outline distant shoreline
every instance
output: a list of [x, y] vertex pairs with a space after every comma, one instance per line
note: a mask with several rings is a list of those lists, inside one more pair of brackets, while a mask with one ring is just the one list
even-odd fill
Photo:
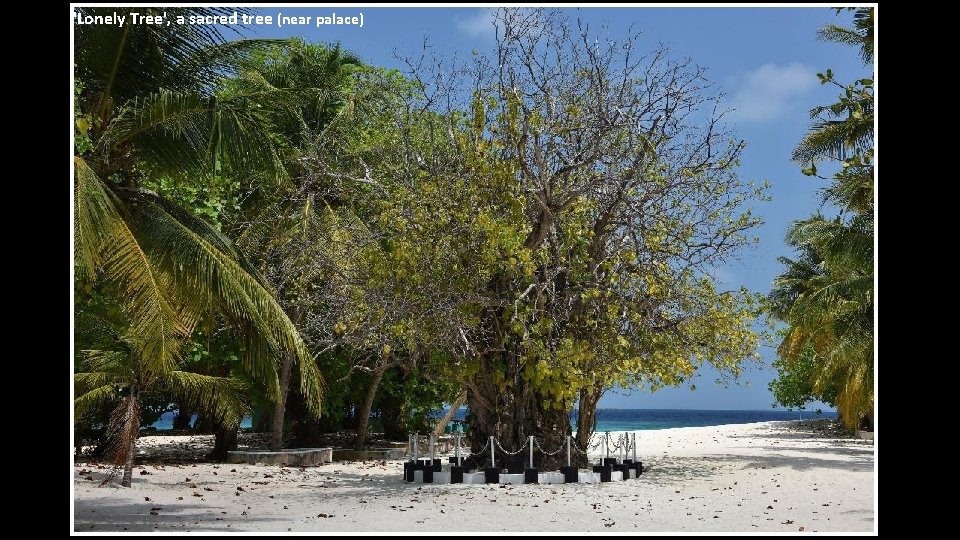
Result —
[[[826, 419], [836, 419], [836, 411], [822, 411], [820, 415], [813, 411], [790, 411], [779, 409], [755, 410], [712, 410], [690, 409], [623, 409], [607, 408], [598, 410], [596, 431], [642, 431], [668, 429], [678, 427], [697, 427], [752, 423], [770, 421], [786, 421], [817, 418]], [[151, 426], [160, 432], [171, 430], [175, 412], [167, 412]], [[464, 422], [467, 411], [465, 407], [455, 414], [454, 420]], [[572, 429], [577, 430], [576, 422], [578, 410], [574, 409], [570, 416]], [[249, 429], [252, 421], [248, 416], [240, 426], [244, 429]], [[446, 410], [436, 411], [435, 416], [440, 417]]]

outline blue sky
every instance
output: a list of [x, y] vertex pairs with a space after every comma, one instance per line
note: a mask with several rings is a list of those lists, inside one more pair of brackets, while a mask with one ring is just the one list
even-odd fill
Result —
[[[842, 82], [868, 75], [854, 49], [816, 40], [816, 29], [827, 23], [848, 24], [851, 16], [822, 7], [807, 8], [566, 8], [570, 18], [580, 17], [596, 28], [605, 23], [614, 37], [624, 37], [633, 28], [651, 48], [662, 42], [669, 45], [675, 57], [688, 57], [708, 69], [708, 75], [726, 93], [728, 105], [737, 109], [731, 117], [739, 136], [748, 142], [739, 172], [743, 179], [770, 181], [773, 201], [756, 205], [755, 210], [766, 222], [758, 231], [759, 245], [742, 256], [742, 260], [719, 270], [717, 277], [726, 285], [766, 292], [779, 269], [776, 257], [790, 254], [782, 239], [790, 222], [808, 215], [819, 206], [816, 191], [822, 184], [801, 174], [797, 165], [789, 161], [790, 151], [809, 126], [808, 112], [812, 106], [835, 101], [836, 88], [820, 86], [815, 74], [830, 67]], [[302, 37], [311, 42], [338, 42], [370, 64], [402, 68], [395, 55], [413, 54], [421, 48], [425, 36], [436, 52], [467, 57], [472, 50], [485, 51], [493, 47], [493, 28], [487, 8], [291, 8], [273, 7], [260, 10], [263, 14], [306, 15], [365, 15], [363, 28], [347, 26], [252, 27], [248, 37]], [[750, 367], [739, 382], [725, 386], [715, 384], [716, 372], [703, 368], [694, 392], [686, 387], [649, 393], [610, 392], [601, 402], [601, 407], [634, 408], [768, 409], [773, 401], [766, 386], [774, 375], [768, 366]], [[762, 350], [765, 362], [772, 360], [773, 350]]]

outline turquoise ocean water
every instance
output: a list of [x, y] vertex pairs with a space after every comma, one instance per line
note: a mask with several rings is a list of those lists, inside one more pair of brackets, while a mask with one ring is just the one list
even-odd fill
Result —
[[[820, 418], [836, 419], [835, 411], [826, 411], [818, 415], [811, 411], [789, 411], [769, 409], [765, 410], [701, 410], [679, 409], [599, 409], [598, 414], [596, 431], [626, 431], [735, 424], [780, 420], [790, 420]], [[171, 430], [174, 412], [164, 414], [153, 426], [159, 430]], [[463, 422], [466, 414], [466, 409], [461, 409], [454, 418]], [[242, 428], [249, 428], [252, 420], [247, 416], [241, 425]], [[571, 424], [576, 430], [576, 411], [571, 416]], [[439, 410], [438, 416], [444, 412]]]

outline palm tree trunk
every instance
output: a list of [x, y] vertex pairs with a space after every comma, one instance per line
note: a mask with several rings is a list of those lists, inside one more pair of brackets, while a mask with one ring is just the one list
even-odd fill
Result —
[[121, 439], [126, 446], [125, 450], [124, 469], [121, 486], [126, 487], [131, 487], [132, 481], [132, 471], [135, 459], [136, 451], [136, 442], [139, 431], [139, 387], [135, 384], [131, 386], [130, 393], [127, 399], [127, 404], [123, 429], [124, 434]]
[[386, 361], [374, 370], [369, 386], [368, 385], [367, 394], [358, 413], [357, 422], [357, 432], [354, 444], [355, 449], [362, 450], [366, 440], [369, 418], [378, 387], [387, 368]]
[[462, 406], [467, 401], [467, 394], [465, 390], [463, 390], [451, 405], [449, 410], [435, 425], [433, 432], [436, 435], [441, 435], [446, 427], [450, 422]]
[[[272, 433], [270, 445], [270, 451], [277, 452], [282, 449], [283, 427], [287, 396], [289, 392], [291, 374], [294, 357], [293, 352], [289, 351], [284, 354], [283, 363], [279, 381], [280, 387], [280, 394], [274, 411], [274, 415], [272, 425]], [[295, 326], [299, 326], [301, 316], [299, 307], [293, 307], [291, 311], [291, 320]]]
[[282, 447], [283, 429], [283, 425], [285, 413], [286, 400], [289, 389], [293, 360], [293, 354], [287, 351], [284, 356], [280, 380], [280, 394], [274, 411], [274, 415], [272, 425], [272, 433], [270, 445], [270, 450], [274, 452], [280, 451]]

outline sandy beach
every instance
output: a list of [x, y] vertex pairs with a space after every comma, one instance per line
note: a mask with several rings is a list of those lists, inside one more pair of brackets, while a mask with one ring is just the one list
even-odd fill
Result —
[[[108, 466], [78, 461], [74, 466], [74, 529], [79, 532], [128, 531], [569, 531], [573, 532], [712, 531], [776, 532], [875, 531], [874, 442], [837, 438], [819, 428], [824, 423], [769, 422], [637, 432], [638, 454], [646, 469], [641, 479], [600, 484], [516, 485], [404, 484], [401, 461], [339, 462], [314, 468], [219, 464], [143, 464], [134, 469], [133, 488], [119, 488], [119, 474], [105, 487], [99, 485], [112, 471]], [[141, 448], [188, 443], [201, 437], [141, 437]]]

